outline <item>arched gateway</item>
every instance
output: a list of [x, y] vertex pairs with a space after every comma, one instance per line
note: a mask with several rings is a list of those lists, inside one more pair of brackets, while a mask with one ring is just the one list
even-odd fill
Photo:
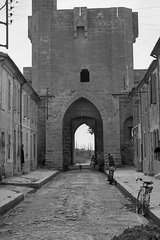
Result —
[[100, 167], [100, 169], [103, 168], [104, 164], [103, 139], [103, 123], [101, 115], [99, 111], [93, 103], [85, 98], [81, 97], [73, 102], [69, 107], [66, 112], [63, 119], [63, 163], [64, 167], [70, 165], [74, 164], [74, 136], [76, 131], [79, 126], [85, 123], [92, 128], [95, 135], [95, 156], [97, 160], [97, 162]]
[[[116, 114], [115, 119], [111, 120], [103, 106], [97, 99], [90, 94], [85, 92], [80, 91], [67, 98], [69, 99], [60, 107], [59, 111], [55, 110], [60, 98], [56, 98], [49, 101], [49, 112], [49, 116], [46, 122], [46, 154], [45, 156], [46, 164], [52, 167], [59, 169], [66, 169], [66, 165], [67, 166], [74, 164], [73, 152], [74, 148], [74, 135], [78, 127], [84, 123], [88, 125], [94, 130], [95, 136], [95, 153], [100, 170], [102, 170], [107, 163], [108, 159], [107, 158], [108, 153], [111, 152], [113, 155], [117, 163], [117, 165], [121, 165], [120, 152], [119, 129], [119, 125], [115, 121], [118, 115]], [[118, 100], [115, 100], [115, 104], [118, 104]], [[114, 137], [110, 137], [114, 135]]]

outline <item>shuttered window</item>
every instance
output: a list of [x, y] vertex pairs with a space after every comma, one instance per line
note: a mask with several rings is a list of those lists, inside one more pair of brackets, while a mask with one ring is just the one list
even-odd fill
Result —
[[157, 83], [156, 74], [153, 74], [151, 78], [150, 92], [151, 94], [151, 104], [156, 104], [157, 102]]
[[12, 109], [11, 108], [11, 81], [12, 80], [8, 79], [8, 110]]
[[16, 97], [17, 97], [16, 90], [16, 84], [14, 82], [13, 92], [13, 96], [14, 108], [15, 112], [17, 109], [17, 105], [16, 102], [17, 104]]

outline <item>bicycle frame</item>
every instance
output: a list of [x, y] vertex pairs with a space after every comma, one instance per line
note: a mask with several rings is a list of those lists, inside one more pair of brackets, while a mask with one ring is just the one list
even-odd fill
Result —
[[154, 183], [151, 181], [143, 181], [142, 178], [138, 178], [137, 177], [136, 182], [139, 180], [144, 182], [143, 183], [141, 187], [140, 185], [140, 189], [137, 196], [136, 203], [136, 212], [138, 213], [142, 212], [142, 215], [145, 216], [147, 212], [150, 202], [150, 196], [153, 188], [152, 184]]

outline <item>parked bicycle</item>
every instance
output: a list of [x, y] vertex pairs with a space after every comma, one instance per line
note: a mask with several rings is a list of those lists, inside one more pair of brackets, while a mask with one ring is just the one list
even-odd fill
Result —
[[140, 213], [144, 216], [145, 216], [148, 210], [150, 203], [150, 199], [151, 193], [153, 189], [153, 186], [151, 185], [155, 184], [151, 181], [143, 181], [143, 179], [141, 178], [136, 178], [136, 183], [138, 180], [143, 182], [138, 193], [136, 201], [136, 213]]
[[114, 174], [115, 168], [116, 167], [113, 166], [109, 167], [108, 181], [110, 185], [111, 184], [114, 182]]

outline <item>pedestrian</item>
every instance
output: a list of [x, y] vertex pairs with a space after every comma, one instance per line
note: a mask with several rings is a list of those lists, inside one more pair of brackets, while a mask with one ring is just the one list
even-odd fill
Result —
[[92, 169], [93, 171], [95, 167], [95, 159], [94, 155], [92, 155], [90, 164]]
[[80, 163], [79, 166], [80, 172], [82, 169], [82, 165]]
[[111, 166], [115, 167], [115, 163], [112, 155], [109, 153], [108, 155], [109, 167], [113, 167]]
[[22, 144], [21, 147], [21, 171], [23, 169], [24, 163], [24, 144]]
[[110, 180], [110, 176], [112, 172], [113, 175], [115, 168], [115, 163], [112, 155], [110, 153], [108, 154], [109, 168], [108, 181], [109, 183]]

